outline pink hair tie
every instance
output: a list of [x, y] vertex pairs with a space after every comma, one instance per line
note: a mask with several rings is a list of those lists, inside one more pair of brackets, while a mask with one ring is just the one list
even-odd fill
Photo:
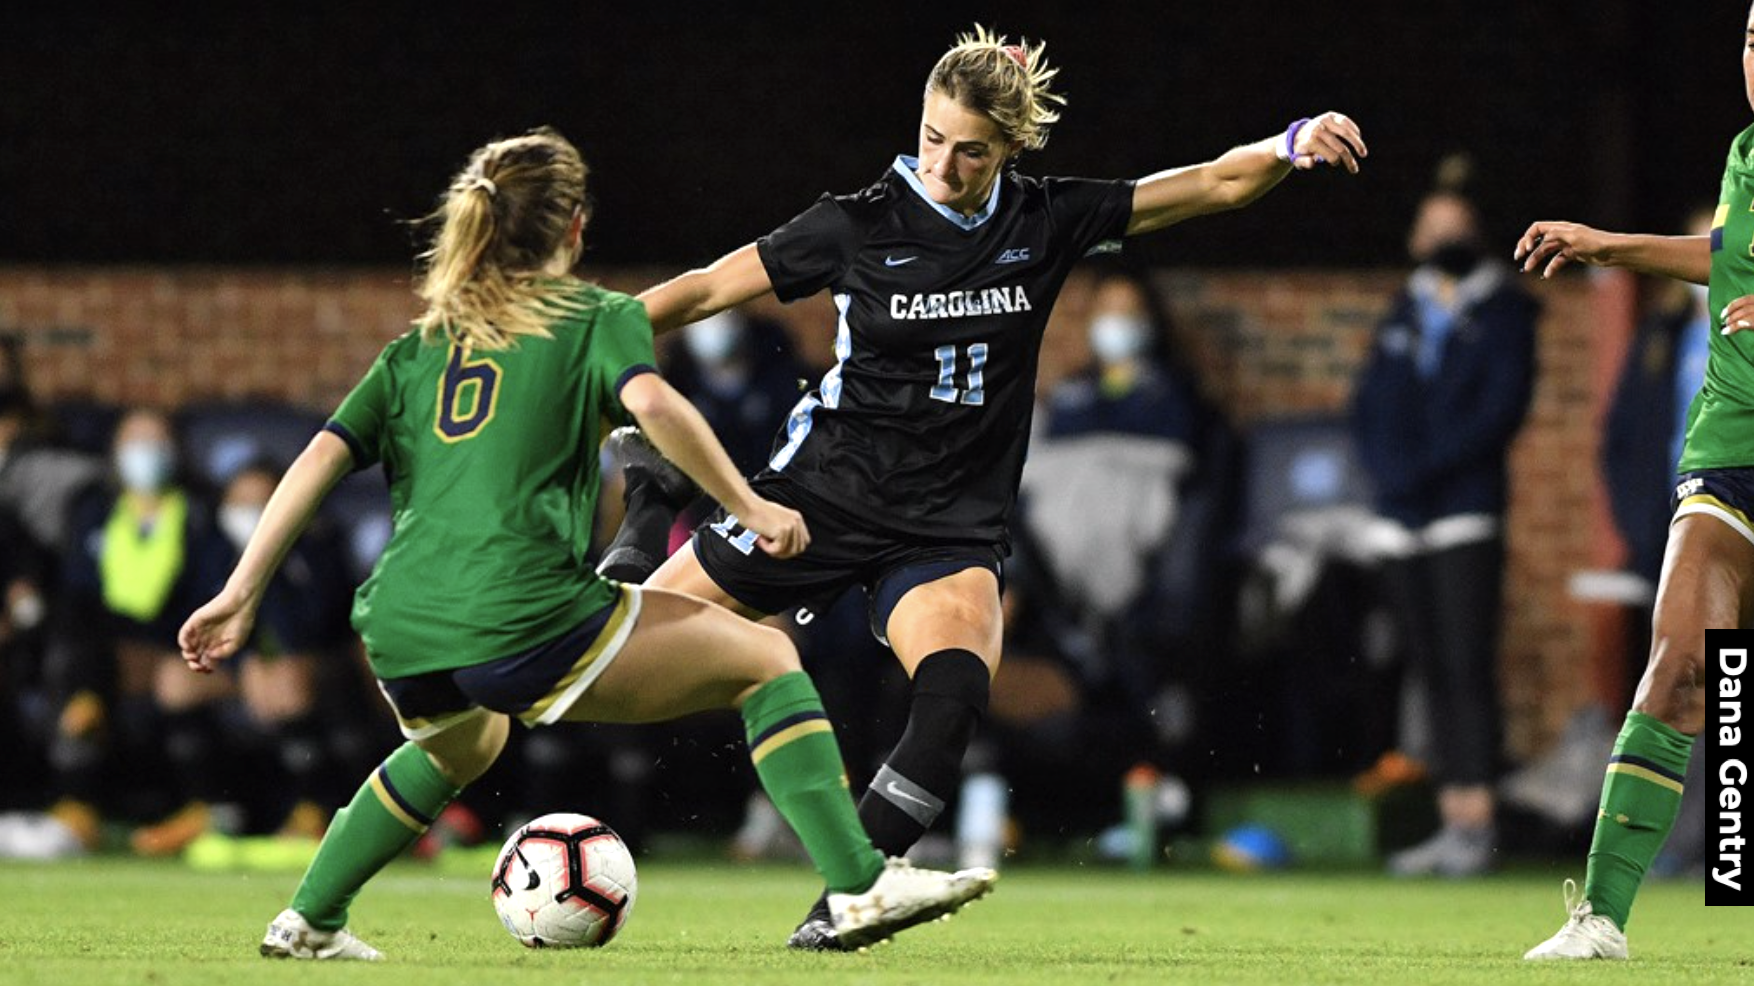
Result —
[[1027, 54], [1024, 48], [1019, 45], [1002, 46], [1002, 51], [1010, 57], [1021, 67], [1027, 69]]

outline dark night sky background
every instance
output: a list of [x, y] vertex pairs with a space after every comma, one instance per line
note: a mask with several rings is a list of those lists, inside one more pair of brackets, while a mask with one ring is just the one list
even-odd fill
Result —
[[1101, 3], [1016, 1], [1002, 4], [592, 3], [230, 5], [199, 20], [165, 17], [159, 4], [105, 10], [79, 3], [11, 8], [0, 31], [0, 263], [403, 264], [412, 252], [404, 221], [421, 215], [473, 146], [547, 122], [579, 143], [595, 171], [590, 263], [682, 265], [705, 261], [777, 226], [826, 190], [849, 191], [873, 181], [896, 152], [911, 150], [924, 75], [955, 34], [978, 19], [1046, 41], [1071, 102], [1046, 151], [1024, 158], [1028, 173], [1128, 177], [1207, 158], [1325, 107], [1345, 110], [1361, 122], [1374, 154], [1361, 180], [1302, 174], [1248, 211], [1192, 224], [1137, 244], [1149, 261], [1186, 266], [1322, 266], [1399, 264], [1410, 209], [1443, 152], [1466, 148], [1477, 158], [1477, 192], [1504, 247], [1529, 219], [1562, 216], [1612, 226], [1671, 229], [1690, 205], [1713, 199], [1727, 141], [1750, 120], [1739, 64], [1746, 7], [1740, 3], [1538, 2]]

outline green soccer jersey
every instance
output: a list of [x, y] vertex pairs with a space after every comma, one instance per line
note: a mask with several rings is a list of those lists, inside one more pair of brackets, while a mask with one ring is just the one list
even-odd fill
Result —
[[1719, 314], [1732, 300], [1754, 293], [1754, 125], [1735, 138], [1729, 153], [1711, 233], [1711, 266], [1708, 308], [1712, 320], [1705, 383], [1691, 403], [1680, 471], [1710, 468], [1754, 467], [1754, 333], [1741, 332], [1728, 336], [1721, 335]]
[[373, 572], [356, 595], [352, 616], [378, 677], [392, 678], [477, 664], [536, 646], [569, 630], [615, 599], [614, 587], [597, 576], [586, 559], [600, 482], [598, 465], [601, 421], [626, 421], [618, 396], [622, 382], [654, 366], [652, 332], [642, 303], [623, 295], [573, 281], [566, 294], [579, 310], [556, 318], [549, 326], [553, 338], [522, 336], [512, 349], [484, 353], [447, 342], [426, 343], [413, 331], [392, 342], [334, 414], [328, 428], [348, 442], [358, 468], [382, 461], [389, 481], [394, 531]]

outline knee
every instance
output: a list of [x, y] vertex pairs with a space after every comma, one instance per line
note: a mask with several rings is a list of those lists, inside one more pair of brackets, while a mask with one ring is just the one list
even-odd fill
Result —
[[753, 650], [756, 656], [755, 665], [758, 683], [762, 683], [785, 674], [801, 670], [801, 660], [795, 644], [785, 632], [770, 626], [750, 625], [756, 633], [753, 639]]
[[1634, 700], [1633, 710], [1658, 719], [1685, 732], [1696, 732], [1702, 722], [1704, 697], [1703, 690], [1703, 642], [1694, 635], [1665, 633], [1659, 628], [1654, 639], [1650, 661]]
[[984, 717], [990, 698], [992, 672], [988, 665], [975, 653], [962, 649], [946, 649], [929, 655], [920, 662], [914, 673], [913, 692], [916, 699], [933, 696], [967, 708], [977, 718]]
[[419, 743], [422, 749], [444, 777], [459, 788], [474, 782], [491, 767], [503, 750], [509, 737], [509, 717], [498, 714], [483, 716], [481, 725], [471, 731], [466, 727], [459, 727]]
[[795, 645], [788, 635], [773, 627], [746, 623], [749, 634], [740, 649], [745, 657], [727, 675], [727, 682], [734, 687], [735, 693], [729, 703], [732, 708], [740, 709], [748, 698], [770, 682], [782, 676], [802, 670], [801, 661]]
[[251, 716], [257, 723], [276, 728], [299, 719], [312, 712], [312, 703], [307, 695], [290, 689], [279, 691], [262, 691], [246, 692], [244, 703]]

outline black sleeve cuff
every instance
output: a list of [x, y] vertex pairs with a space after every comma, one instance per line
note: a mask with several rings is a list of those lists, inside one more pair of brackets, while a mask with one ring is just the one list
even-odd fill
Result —
[[617, 396], [629, 381], [640, 375], [657, 372], [656, 367], [646, 364], [636, 364], [629, 367], [617, 378], [614, 389]]
[[344, 426], [337, 421], [331, 420], [324, 425], [324, 430], [338, 437], [347, 445], [353, 460], [353, 471], [358, 471], [372, 465], [374, 460], [355, 436]]

